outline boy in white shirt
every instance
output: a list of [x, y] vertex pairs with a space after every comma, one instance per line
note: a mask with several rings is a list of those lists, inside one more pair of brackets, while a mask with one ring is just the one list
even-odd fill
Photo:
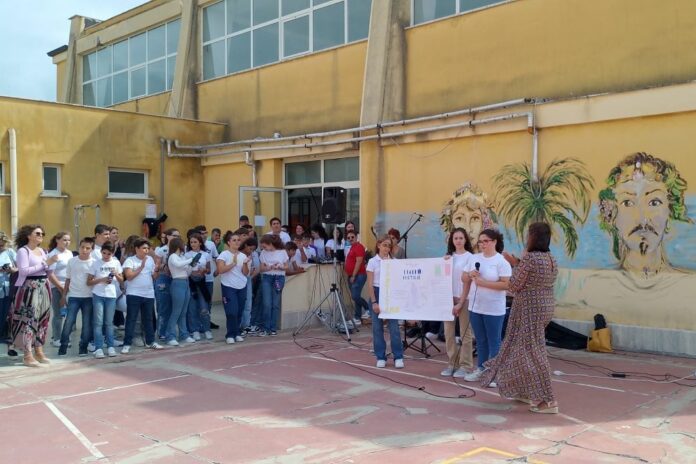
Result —
[[91, 271], [94, 260], [91, 255], [94, 244], [94, 238], [86, 237], [80, 241], [79, 256], [71, 258], [67, 265], [64, 295], [60, 304], [65, 307], [67, 299], [67, 314], [62, 329], [58, 354], [60, 356], [66, 355], [69, 344], [69, 338], [75, 324], [78, 311], [81, 311], [82, 321], [79, 348], [79, 356], [86, 356], [88, 352], [88, 343], [92, 338], [93, 327], [92, 323], [93, 307], [92, 290], [87, 284], [87, 277]]
[[95, 357], [100, 359], [105, 357], [103, 349], [104, 341], [103, 329], [106, 333], [107, 353], [111, 358], [117, 355], [115, 350], [113, 318], [118, 294], [117, 288], [123, 281], [122, 268], [119, 260], [113, 257], [114, 247], [112, 243], [108, 241], [101, 246], [101, 259], [95, 260], [88, 275], [87, 284], [92, 287], [93, 301], [93, 325], [95, 349]]

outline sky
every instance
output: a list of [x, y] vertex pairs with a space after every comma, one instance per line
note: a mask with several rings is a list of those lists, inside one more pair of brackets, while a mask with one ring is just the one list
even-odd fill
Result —
[[146, 0], [0, 0], [0, 96], [8, 96], [41, 100], [56, 101], [56, 71], [51, 57], [47, 56], [48, 52], [68, 43], [71, 16], [80, 15], [102, 20], [107, 19], [146, 2]]

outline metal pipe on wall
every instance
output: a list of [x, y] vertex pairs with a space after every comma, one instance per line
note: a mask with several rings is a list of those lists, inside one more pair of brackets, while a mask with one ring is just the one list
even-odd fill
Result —
[[18, 195], [19, 193], [17, 175], [17, 157], [16, 136], [16, 132], [14, 128], [9, 128], [8, 132], [9, 140], [10, 173], [11, 191], [10, 189], [11, 203], [11, 234], [13, 238], [18, 229]]

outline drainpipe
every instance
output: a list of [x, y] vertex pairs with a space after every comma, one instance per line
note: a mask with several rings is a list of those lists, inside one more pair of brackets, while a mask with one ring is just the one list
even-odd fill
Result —
[[171, 142], [160, 137], [160, 190], [159, 194], [160, 198], [160, 215], [164, 213], [165, 209], [165, 159], [170, 151], [171, 149]]
[[10, 192], [11, 200], [11, 235], [13, 238], [18, 229], [18, 192], [19, 194], [17, 175], [17, 162], [16, 139], [16, 133], [14, 128], [10, 128], [8, 132], [9, 136], [10, 163], [11, 183], [11, 188]]
[[[257, 169], [257, 165], [256, 161], [254, 161], [252, 153], [249, 151], [244, 151], [244, 160], [246, 165], [252, 167], [252, 185], [254, 188], [258, 188]], [[258, 193], [255, 189], [253, 196], [255, 215], [256, 216], [260, 214], [260, 198]]]

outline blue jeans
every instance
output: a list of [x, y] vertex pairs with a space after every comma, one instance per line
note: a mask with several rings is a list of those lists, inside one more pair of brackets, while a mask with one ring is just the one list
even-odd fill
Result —
[[504, 315], [497, 316], [481, 314], [469, 311], [470, 324], [473, 330], [476, 341], [477, 357], [477, 366], [482, 369], [485, 362], [497, 356], [501, 342], [502, 327], [505, 317]]
[[107, 347], [114, 347], [114, 331], [113, 320], [116, 304], [116, 298], [112, 298], [93, 295], [93, 332], [95, 349], [103, 349], [104, 345], [104, 333], [106, 336], [106, 341]]
[[[210, 310], [212, 309], [212, 305], [214, 288], [214, 281], [206, 281], [206, 286], [208, 290], [208, 292], [210, 296], [210, 302], [208, 305]], [[213, 263], [214, 267], [215, 263]]]
[[366, 314], [370, 308], [368, 304], [362, 296], [361, 297], [362, 291], [367, 279], [367, 274], [358, 274], [350, 285], [351, 296], [353, 300], [355, 306], [355, 310], [354, 317], [359, 320], [363, 313], [363, 307]]
[[126, 295], [127, 309], [125, 327], [124, 345], [131, 345], [138, 316], [140, 313], [142, 326], [145, 333], [145, 345], [151, 345], [154, 341], [154, 308], [155, 302], [154, 298], [150, 298], [134, 295]]
[[63, 316], [60, 311], [64, 308], [61, 305], [62, 292], [56, 287], [51, 287], [51, 300], [52, 312], [51, 316], [52, 340], [57, 341], [61, 339], [63, 322]]
[[155, 282], [155, 289], [156, 309], [159, 322], [158, 327], [158, 331], [161, 336], [165, 334], [171, 312], [171, 300], [170, 287], [172, 279], [167, 275], [159, 275]]
[[[379, 319], [378, 315], [371, 311], [372, 323], [373, 345], [374, 352], [377, 359], [386, 361], [386, 343], [384, 335], [383, 320]], [[392, 353], [395, 360], [399, 359], [403, 359], [403, 344], [399, 327], [398, 320], [392, 319], [387, 319], [388, 328]], [[379, 301], [379, 287], [374, 287], [375, 298]]]
[[76, 297], [70, 297], [67, 302], [67, 314], [63, 325], [60, 340], [62, 346], [68, 347], [70, 335], [76, 322], [78, 311], [81, 311], [82, 318], [82, 322], [79, 347], [82, 350], [86, 349], [89, 342], [93, 336], [93, 297], [86, 297], [82, 298]]
[[189, 335], [187, 327], [187, 313], [190, 297], [190, 291], [188, 282], [188, 278], [183, 278], [179, 279], [172, 279], [170, 290], [172, 307], [166, 332], [166, 341], [177, 340], [177, 325], [180, 339], [186, 339]]
[[252, 297], [251, 301], [247, 300], [247, 304], [251, 304], [251, 308], [250, 321], [251, 325], [259, 327], [263, 325], [263, 309], [262, 302], [261, 279], [258, 275], [252, 279]]
[[210, 331], [210, 311], [209, 306], [205, 299], [201, 291], [196, 291], [191, 294], [187, 312], [188, 329], [192, 332], [205, 332]]
[[247, 277], [246, 296], [244, 307], [240, 319], [240, 329], [246, 328], [251, 325], [251, 314], [253, 299], [253, 277]]
[[245, 305], [247, 292], [246, 287], [239, 289], [223, 285], [221, 285], [223, 304], [226, 316], [226, 338], [233, 338], [239, 335], [241, 313], [242, 313]]
[[0, 298], [0, 341], [5, 342], [7, 339], [7, 321], [10, 307], [12, 302], [12, 298], [8, 295], [7, 296]]
[[263, 329], [267, 331], [276, 331], [276, 326], [280, 310], [282, 291], [285, 281], [285, 275], [262, 274], [261, 286], [263, 311]]

